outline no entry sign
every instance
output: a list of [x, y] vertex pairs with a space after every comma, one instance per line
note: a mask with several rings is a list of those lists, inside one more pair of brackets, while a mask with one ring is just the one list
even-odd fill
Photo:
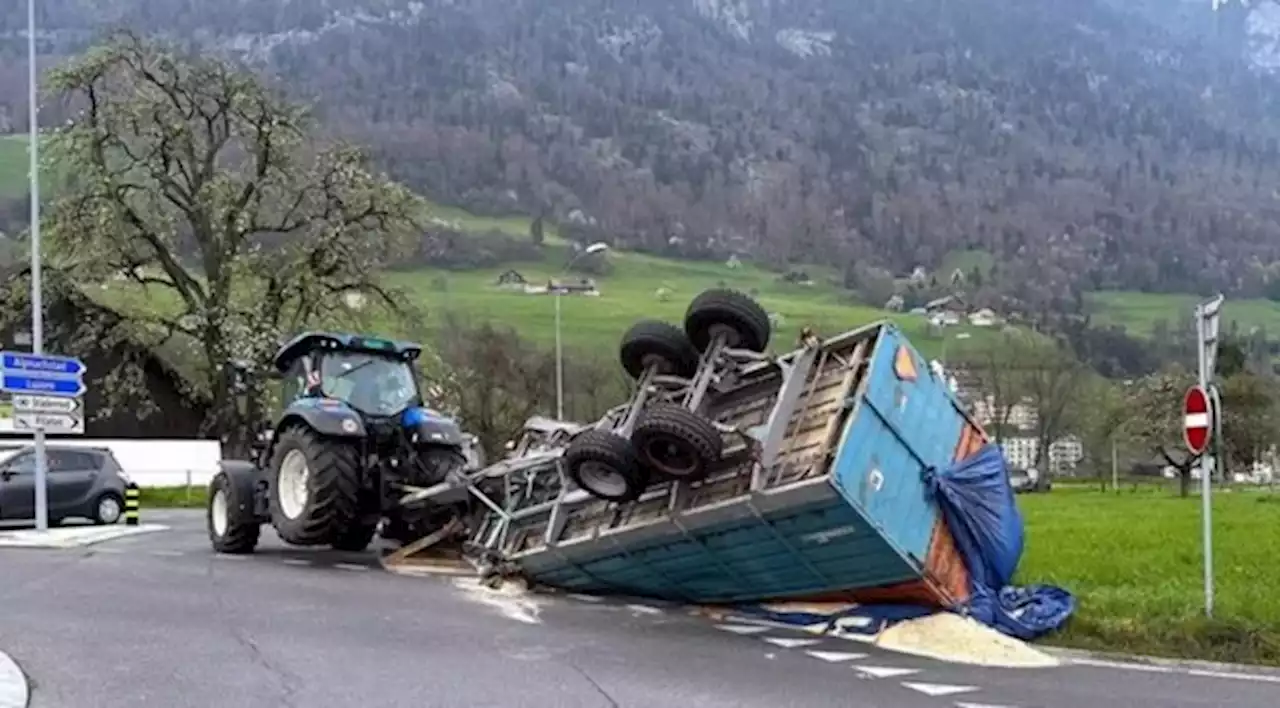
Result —
[[1185, 395], [1183, 410], [1185, 418], [1184, 427], [1184, 439], [1189, 450], [1194, 454], [1202, 454], [1207, 448], [1210, 440], [1213, 423], [1209, 396], [1202, 386], [1192, 386]]

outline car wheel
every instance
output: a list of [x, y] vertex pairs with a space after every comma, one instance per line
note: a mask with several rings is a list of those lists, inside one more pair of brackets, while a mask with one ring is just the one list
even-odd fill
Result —
[[123, 500], [114, 494], [103, 494], [94, 505], [92, 519], [96, 525], [112, 525], [119, 521], [123, 513]]

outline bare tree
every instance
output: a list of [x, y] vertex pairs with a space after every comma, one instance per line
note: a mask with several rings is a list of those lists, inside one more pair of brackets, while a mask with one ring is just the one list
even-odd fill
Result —
[[[311, 323], [349, 314], [347, 294], [363, 292], [392, 307], [398, 301], [377, 283], [377, 271], [400, 237], [412, 230], [415, 201], [406, 191], [369, 172], [361, 153], [340, 145], [314, 150], [312, 122], [303, 108], [289, 103], [233, 64], [211, 58], [191, 57], [127, 34], [119, 34], [50, 74], [48, 88], [81, 110], [51, 137], [49, 155], [72, 178], [51, 207], [46, 226], [49, 268], [73, 275], [78, 283], [99, 284], [140, 306], [125, 308], [122, 314], [163, 341], [184, 339], [199, 359], [201, 374], [189, 384], [206, 392], [213, 402], [207, 432], [223, 435], [240, 428], [227, 380], [231, 358], [265, 361], [283, 334]], [[125, 389], [118, 393], [129, 398], [144, 392]]]

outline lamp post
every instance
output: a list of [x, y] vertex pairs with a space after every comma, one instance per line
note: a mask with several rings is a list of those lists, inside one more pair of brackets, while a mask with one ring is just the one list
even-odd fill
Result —
[[[556, 402], [557, 420], [564, 420], [563, 402], [564, 398], [563, 389], [563, 360], [561, 322], [561, 303], [562, 291], [558, 288], [553, 288], [552, 292], [555, 302], [555, 358], [556, 380]], [[602, 242], [595, 242], [578, 253], [565, 264], [559, 272], [560, 275], [566, 272], [581, 257], [596, 254], [609, 250], [609, 245]]]
[[[28, 64], [28, 87], [30, 214], [32, 353], [38, 355], [43, 354], [43, 322], [42, 279], [40, 249], [40, 217], [38, 167], [38, 109], [36, 31], [35, 0], [27, 0]], [[38, 531], [48, 531], [47, 494], [47, 471], [44, 429], [37, 427], [34, 433], [36, 526]]]

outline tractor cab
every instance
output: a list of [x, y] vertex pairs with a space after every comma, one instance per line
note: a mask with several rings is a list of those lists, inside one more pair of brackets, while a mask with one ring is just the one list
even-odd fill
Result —
[[420, 345], [348, 334], [313, 333], [301, 334], [283, 346], [275, 357], [275, 368], [282, 380], [282, 403], [287, 407], [304, 398], [343, 403], [366, 418], [388, 418], [420, 405], [422, 401], [412, 364], [421, 354]]

